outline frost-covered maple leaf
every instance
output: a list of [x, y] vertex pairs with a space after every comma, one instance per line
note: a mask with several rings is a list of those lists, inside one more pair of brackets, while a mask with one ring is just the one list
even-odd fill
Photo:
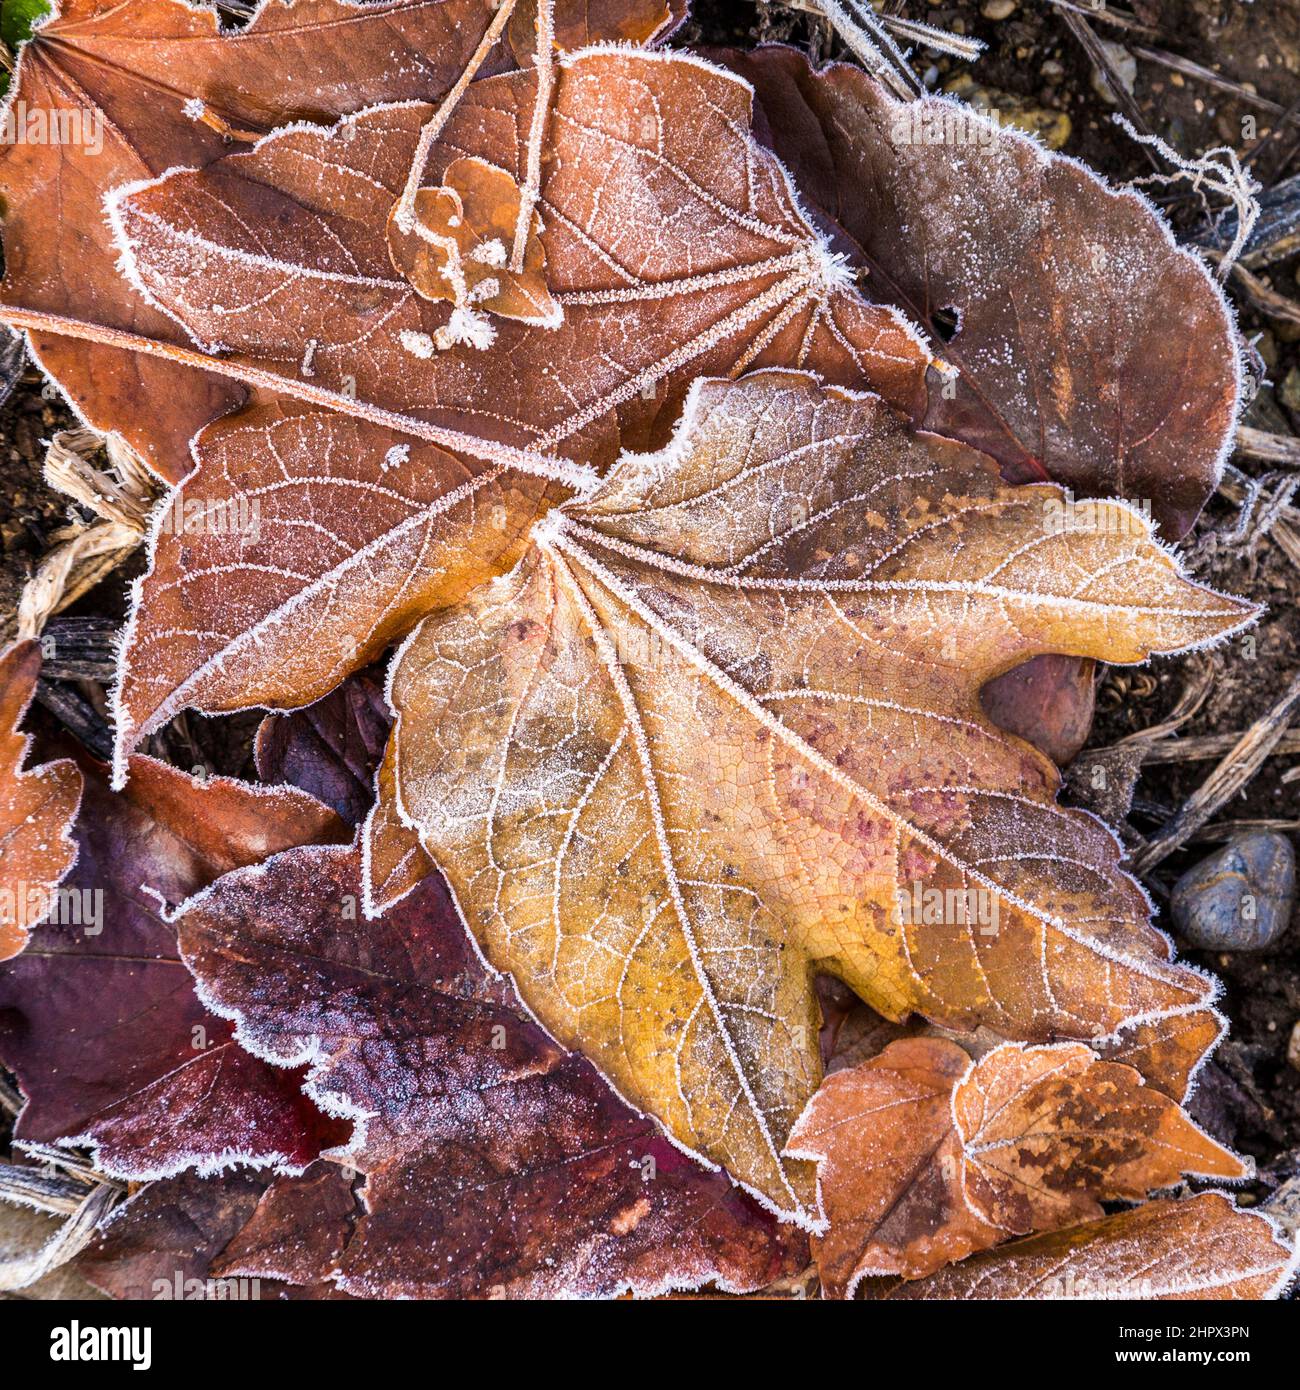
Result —
[[[789, 1217], [812, 1220], [811, 1174], [781, 1151], [819, 1076], [814, 972], [835, 974], [890, 1019], [913, 1013], [1022, 1040], [1091, 1039], [1144, 1029], [1148, 1080], [1179, 1097], [1201, 1054], [1179, 1032], [1186, 1017], [1211, 1018], [1212, 983], [1172, 961], [1140, 887], [1118, 869], [1120, 846], [1096, 820], [1056, 806], [1057, 772], [1042, 755], [997, 730], [980, 711], [979, 689], [990, 677], [1047, 650], [1125, 662], [1218, 639], [1254, 617], [1250, 606], [1190, 583], [1133, 508], [1068, 501], [1054, 486], [1006, 488], [988, 458], [935, 435], [915, 434], [879, 400], [825, 387], [801, 374], [769, 372], [693, 388], [675, 439], [659, 453], [625, 456], [594, 492], [549, 514], [517, 570], [422, 624], [399, 652], [389, 687], [398, 718], [388, 752], [398, 809], [448, 876], [470, 929], [555, 1036], [584, 1049], [628, 1097], [658, 1115], [678, 1141], [718, 1162]], [[934, 895], [973, 904], [968, 913], [926, 906]]]
[[[366, 1297], [609, 1296], [628, 1289], [642, 1296], [712, 1282], [735, 1291], [758, 1288], [806, 1263], [806, 1241], [736, 1190], [724, 1174], [706, 1171], [671, 1146], [650, 1119], [622, 1104], [588, 1061], [559, 1047], [523, 1012], [507, 982], [488, 973], [457, 918], [444, 885], [436, 875], [377, 922], [348, 920], [339, 905], [359, 899], [361, 860], [358, 850], [326, 847], [278, 855], [264, 865], [228, 875], [184, 907], [179, 922], [182, 949], [208, 1001], [234, 1022], [238, 1041], [274, 1065], [308, 1065], [307, 1091], [324, 1110], [348, 1117], [355, 1130], [330, 1156], [366, 1175], [353, 1199], [351, 1176], [319, 1177], [306, 1207], [300, 1180], [278, 1184], [264, 1198], [256, 1219], [223, 1255], [222, 1272], [312, 1284], [331, 1278], [346, 1292]], [[320, 1249], [321, 1223], [333, 1229]], [[341, 1198], [331, 1214], [318, 1205]]]

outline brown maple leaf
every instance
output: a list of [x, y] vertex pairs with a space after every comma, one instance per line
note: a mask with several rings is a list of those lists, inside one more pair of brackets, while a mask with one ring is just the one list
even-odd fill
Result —
[[[181, 912], [181, 947], [208, 1000], [235, 1023], [240, 1042], [277, 1066], [308, 1064], [307, 1090], [324, 1110], [356, 1120], [353, 1139], [330, 1155], [367, 1175], [356, 1202], [347, 1177], [324, 1179], [308, 1194], [293, 1180], [268, 1190], [255, 1218], [223, 1256], [217, 1272], [313, 1284], [331, 1275], [345, 1292], [370, 1297], [611, 1295], [626, 1289], [644, 1295], [713, 1281], [736, 1290], [758, 1288], [806, 1263], [806, 1242], [735, 1189], [724, 1173], [706, 1172], [665, 1141], [652, 1121], [623, 1105], [587, 1061], [558, 1047], [521, 1010], [508, 982], [485, 971], [436, 874], [378, 921], [361, 925], [340, 910], [360, 895], [361, 856], [356, 849], [320, 848], [279, 855], [263, 866], [228, 875]], [[321, 1200], [333, 1205], [331, 1219], [320, 1217]]]
[[33, 768], [24, 768], [30, 742], [18, 729], [34, 694], [41, 667], [40, 642], [29, 640], [14, 643], [0, 655], [0, 962], [22, 951], [32, 931], [49, 915], [59, 886], [77, 858], [71, 831], [82, 793], [82, 777], [72, 761], [63, 759]]
[[792, 1130], [787, 1151], [818, 1163], [819, 1191], [829, 1230], [813, 1244], [824, 1290], [832, 1297], [850, 1297], [863, 1277], [894, 1274], [915, 1278], [1013, 1236], [1071, 1225], [1102, 1216], [1101, 1200], [1143, 1199], [1150, 1191], [1175, 1185], [1184, 1174], [1232, 1180], [1248, 1177], [1250, 1168], [1200, 1130], [1169, 1097], [1145, 1087], [1137, 1070], [1100, 1060], [1083, 1044], [1044, 1046], [1002, 1045], [975, 1061], [958, 1045], [934, 1037], [895, 1042], [870, 1061], [828, 1077]]
[[1279, 1298], [1295, 1280], [1300, 1246], [1264, 1213], [1238, 1209], [1226, 1194], [1209, 1191], [1181, 1201], [1161, 1200], [1094, 1222], [1016, 1242], [972, 1257], [920, 1280], [903, 1283], [878, 1295], [892, 1299], [992, 1299], [1257, 1300]]
[[[991, 461], [952, 441], [916, 433], [877, 399], [822, 386], [802, 373], [767, 372], [693, 388], [676, 438], [658, 454], [625, 456], [594, 492], [549, 514], [517, 570], [424, 622], [402, 649], [389, 682], [397, 719], [389, 751], [399, 818], [419, 830], [491, 962], [514, 975], [524, 1000], [560, 1042], [583, 1048], [627, 1098], [658, 1116], [676, 1140], [716, 1161], [787, 1216], [812, 1221], [812, 1175], [781, 1150], [819, 1080], [814, 972], [835, 974], [890, 1019], [912, 1014], [1026, 1041], [1104, 1038], [1210, 1010], [1211, 982], [1172, 961], [1140, 887], [1118, 869], [1119, 844], [1096, 820], [1055, 806], [1058, 775], [1045, 758], [992, 727], [979, 708], [979, 688], [992, 676], [1046, 650], [1124, 662], [1218, 638], [1254, 617], [1249, 606], [1190, 584], [1131, 507], [1068, 501], [1054, 486], [1006, 488]], [[1150, 1053], [1149, 1082], [1180, 1098], [1200, 1052], [1178, 1052], [1178, 1029]]]
[[[171, 319], [146, 302], [116, 268], [118, 254], [103, 218], [103, 199], [113, 188], [181, 167], [199, 167], [230, 152], [231, 134], [244, 141], [297, 121], [325, 123], [379, 102], [436, 101], [457, 82], [499, 7], [488, 0], [394, 0], [360, 5], [344, 0], [275, 0], [260, 7], [245, 29], [223, 32], [217, 11], [172, 0], [61, 0], [58, 12], [22, 48], [13, 84], [14, 101], [39, 112], [69, 139], [6, 142], [0, 153], [0, 192], [5, 200], [5, 300], [33, 309], [176, 343], [188, 341]], [[121, 433], [164, 479], [178, 483], [190, 469], [189, 440], [196, 430], [244, 399], [239, 383], [120, 348], [73, 339], [46, 328], [32, 334], [36, 356], [96, 428]], [[568, 44], [610, 38], [649, 42], [672, 27], [658, 0], [613, 0], [601, 5], [560, 4], [557, 33]], [[479, 71], [489, 73], [516, 65], [505, 39], [484, 58]]]

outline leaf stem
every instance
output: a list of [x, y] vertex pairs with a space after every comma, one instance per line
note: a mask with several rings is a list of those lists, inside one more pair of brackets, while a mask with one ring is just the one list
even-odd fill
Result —
[[29, 332], [43, 332], [163, 359], [326, 408], [488, 463], [549, 479], [581, 493], [590, 490], [600, 479], [591, 467], [533, 450], [523, 449], [431, 424], [344, 394], [246, 362], [222, 358], [169, 342], [75, 319], [0, 302], [0, 322]]
[[502, 0], [501, 5], [459, 78], [447, 93], [435, 114], [422, 128], [405, 185], [396, 208], [396, 219], [400, 230], [409, 234], [415, 230], [414, 210], [416, 197], [431, 148], [471, 82], [503, 31], [514, 9], [516, 0]]
[[524, 269], [526, 247], [534, 210], [540, 194], [542, 150], [554, 81], [553, 45], [554, 41], [554, 0], [538, 0], [535, 63], [538, 82], [529, 131], [525, 182], [521, 192], [520, 207], [515, 229], [510, 264], [511, 273], [521, 274]]

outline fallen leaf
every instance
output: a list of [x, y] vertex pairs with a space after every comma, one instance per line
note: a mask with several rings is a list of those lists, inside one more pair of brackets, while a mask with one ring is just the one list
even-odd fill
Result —
[[[656, 1115], [678, 1143], [719, 1163], [788, 1218], [813, 1221], [809, 1166], [780, 1156], [793, 1123], [820, 1081], [813, 972], [836, 974], [888, 1019], [917, 1012], [955, 1029], [984, 1025], [1011, 1040], [1091, 1039], [1209, 1005], [1212, 983], [1172, 960], [1139, 886], [1118, 868], [1120, 846], [1095, 819], [1055, 806], [1059, 775], [1042, 755], [999, 732], [980, 711], [978, 690], [992, 676], [1046, 650], [1122, 662], [1211, 640], [1251, 620], [1252, 608], [1189, 583], [1131, 508], [1069, 503], [1055, 487], [1004, 487], [992, 462], [954, 442], [915, 432], [876, 398], [822, 386], [802, 373], [771, 372], [693, 387], [677, 435], [661, 453], [625, 456], [592, 494], [550, 513], [518, 569], [423, 623], [402, 649], [389, 682], [397, 719], [390, 745], [401, 821], [417, 825], [489, 960], [514, 977], [526, 1004], [561, 1043], [582, 1048], [630, 1101]], [[1199, 1055], [1166, 1057], [1152, 1084], [1180, 1097]]]
[[1264, 1213], [1237, 1209], [1225, 1193], [1208, 1192], [1179, 1201], [1161, 1200], [1094, 1222], [1017, 1242], [981, 1254], [922, 1279], [901, 1284], [882, 1294], [888, 1299], [1147, 1300], [1255, 1300], [1280, 1298], [1294, 1280], [1300, 1251]]
[[57, 901], [57, 888], [76, 861], [76, 847], [70, 832], [81, 799], [82, 779], [75, 765], [67, 758], [25, 770], [30, 740], [18, 730], [34, 693], [41, 666], [41, 651], [38, 641], [17, 641], [0, 655], [0, 962], [17, 955]]
[[[446, 168], [441, 186], [420, 189], [413, 212], [419, 230], [403, 231], [396, 210], [389, 220], [388, 245], [394, 267], [424, 299], [467, 305], [528, 324], [554, 328], [562, 321], [562, 314], [548, 287], [541, 218], [532, 212], [523, 268], [516, 272], [506, 261], [521, 209], [521, 187], [507, 171], [478, 158], [460, 158]], [[446, 342], [434, 339], [435, 346], [452, 346], [449, 335]], [[439, 331], [450, 335], [449, 326]]]
[[1234, 434], [1241, 384], [1234, 320], [1222, 293], [1199, 256], [1178, 246], [1166, 222], [1137, 190], [1111, 188], [1078, 161], [1049, 151], [1014, 127], [998, 126], [970, 107], [937, 95], [904, 104], [860, 69], [836, 63], [816, 73], [795, 49], [770, 46], [720, 57], [754, 84], [770, 142], [812, 204], [844, 229], [869, 273], [872, 296], [896, 304], [935, 336], [936, 352], [960, 374], [949, 389], [932, 373], [924, 425], [996, 456], [1011, 482], [1051, 478], [1086, 496], [1124, 496], [1149, 507], [1168, 537], [1184, 536], [1217, 483]]
[[270, 1180], [266, 1174], [235, 1170], [213, 1178], [187, 1173], [149, 1183], [120, 1205], [77, 1261], [77, 1270], [97, 1288], [116, 1299], [144, 1300], [181, 1295], [197, 1281], [207, 1286], [213, 1260], [248, 1222]]
[[360, 851], [327, 847], [284, 853], [262, 866], [227, 875], [180, 917], [182, 949], [208, 1000], [235, 1022], [240, 1043], [279, 1065], [308, 1065], [307, 1091], [325, 1111], [355, 1119], [353, 1142], [333, 1154], [367, 1174], [362, 1203], [327, 1250], [306, 1254], [302, 1242], [321, 1223], [303, 1215], [300, 1186], [269, 1191], [258, 1220], [222, 1261], [222, 1272], [311, 1282], [330, 1270], [343, 1291], [365, 1297], [415, 1297], [611, 1295], [626, 1289], [643, 1295], [710, 1282], [732, 1289], [760, 1288], [807, 1254], [803, 1242], [748, 1200], [722, 1173], [705, 1171], [666, 1142], [651, 1121], [627, 1108], [583, 1058], [560, 1050], [521, 1010], [506, 980], [488, 975], [460, 923], [440, 878], [434, 875], [381, 919], [361, 928], [339, 909], [360, 893]]
[[[72, 139], [7, 141], [0, 153], [0, 193], [5, 203], [5, 300], [169, 341], [187, 341], [176, 325], [120, 276], [102, 204], [110, 189], [182, 166], [199, 167], [229, 152], [223, 126], [249, 138], [298, 121], [325, 123], [379, 102], [437, 101], [459, 76], [497, 8], [488, 0], [398, 0], [359, 5], [337, 0], [270, 0], [242, 30], [222, 31], [217, 10], [166, 0], [62, 0], [59, 14], [38, 30], [19, 55], [13, 100], [72, 134]], [[97, 429], [120, 432], [162, 477], [177, 483], [190, 469], [189, 440], [196, 430], [243, 400], [238, 384], [160, 360], [43, 331], [32, 335], [37, 358]], [[612, 3], [591, 16], [597, 27], [606, 13], [614, 26], [594, 37], [623, 36], [627, 18], [645, 7]], [[484, 62], [485, 74], [514, 65], [504, 42]]]
[[300, 792], [257, 788], [217, 777], [201, 782], [150, 758], [136, 757], [128, 791], [113, 795], [93, 764], [84, 765], [85, 793], [75, 832], [80, 856], [66, 884], [68, 908], [35, 932], [27, 951], [0, 970], [0, 1059], [16, 1074], [27, 1101], [14, 1130], [19, 1141], [89, 1145], [102, 1172], [137, 1180], [196, 1166], [208, 1172], [237, 1161], [299, 1169], [347, 1131], [304, 1099], [296, 1074], [269, 1067], [234, 1044], [227, 1024], [204, 1007], [178, 954], [175, 927], [166, 920], [164, 903], [176, 904], [233, 867], [258, 861], [282, 848], [345, 833], [334, 814]]
[[[208, 710], [305, 705], [372, 660], [423, 615], [512, 563], [537, 512], [560, 495], [546, 479], [587, 485], [622, 445], [647, 443], [696, 373], [794, 361], [908, 404], [920, 393], [927, 354], [899, 314], [867, 304], [799, 211], [783, 170], [749, 135], [750, 91], [733, 76], [686, 57], [597, 48], [566, 57], [557, 77], [541, 203], [550, 290], [563, 309], [563, 324], [550, 330], [507, 319], [482, 320], [492, 345], [437, 348], [455, 313], [416, 294], [391, 268], [386, 228], [429, 108], [411, 105], [377, 107], [326, 131], [292, 127], [198, 172], [178, 171], [117, 197], [112, 213], [131, 278], [209, 348], [225, 347], [271, 388], [300, 396], [222, 420], [199, 437], [189, 492], [223, 514], [256, 518], [251, 530], [190, 532], [177, 521], [178, 492], [154, 532], [150, 565], [127, 636], [116, 714], [121, 751], [189, 705]], [[535, 75], [521, 72], [473, 82], [434, 148], [426, 176], [436, 184], [454, 159], [477, 157], [522, 178]]]
[[818, 1164], [819, 1190], [829, 1230], [812, 1245], [824, 1288], [830, 1297], [851, 1297], [863, 1277], [893, 1275], [915, 1278], [1011, 1237], [1066, 1226], [1103, 1216], [1102, 1201], [1145, 1198], [1150, 1191], [1176, 1185], [1184, 1174], [1237, 1181], [1250, 1175], [1249, 1167], [1199, 1129], [1169, 1097], [1145, 1087], [1138, 1071], [1100, 1060], [1082, 1044], [1030, 1047], [1004, 1044], [974, 1062], [958, 1045], [933, 1037], [894, 1042], [874, 1059], [828, 1077], [792, 1130], [787, 1151]]
[[1094, 662], [1045, 654], [992, 680], [981, 693], [981, 704], [986, 714], [997, 726], [1030, 741], [1062, 768], [1072, 762], [1089, 738], [1095, 709], [1096, 666]]

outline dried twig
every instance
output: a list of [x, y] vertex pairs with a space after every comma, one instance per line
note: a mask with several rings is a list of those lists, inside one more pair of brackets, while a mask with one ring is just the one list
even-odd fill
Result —
[[93, 1188], [50, 1241], [35, 1253], [19, 1255], [0, 1264], [0, 1292], [26, 1288], [70, 1260], [84, 1248], [92, 1238], [99, 1223], [108, 1212], [121, 1194], [121, 1188], [114, 1184], [103, 1183]]
[[1138, 872], [1147, 873], [1182, 845], [1195, 832], [1208, 822], [1215, 812], [1250, 781], [1286, 733], [1293, 713], [1300, 704], [1300, 673], [1296, 673], [1283, 695], [1266, 714], [1250, 726], [1185, 803], [1148, 841], [1132, 858]]
[[1233, 839], [1239, 836], [1267, 831], [1283, 834], [1294, 834], [1300, 831], [1300, 820], [1293, 820], [1274, 818], [1245, 818], [1212, 823], [1202, 828], [1189, 837], [1191, 842], [1219, 842]]
[[878, 17], [858, 0], [817, 0], [817, 7], [849, 49], [865, 68], [880, 78], [899, 96], [907, 101], [921, 94], [924, 89], [903, 54]]
[[[1250, 270], [1258, 270], [1290, 256], [1300, 249], [1300, 174], [1264, 190], [1259, 197], [1260, 216], [1254, 230], [1247, 241], [1239, 262]], [[1224, 243], [1224, 233], [1219, 227], [1209, 226], [1195, 236], [1195, 244], [1212, 249], [1221, 248]]]
[[1276, 102], [1252, 92], [1241, 84], [1185, 58], [1164, 50], [1133, 45], [1130, 50], [1134, 55], [1229, 93], [1241, 101], [1280, 116], [1290, 123], [1300, 125], [1300, 115]]
[[41, 669], [42, 677], [54, 680], [91, 680], [107, 683], [113, 679], [116, 671], [116, 653], [120, 635], [119, 624], [111, 619], [95, 617], [56, 618], [47, 625], [42, 635], [43, 657]]
[[111, 761], [113, 749], [113, 738], [106, 721], [87, 699], [71, 686], [42, 677], [37, 684], [35, 695], [37, 702], [52, 713], [86, 748], [103, 761]]
[[1286, 322], [1300, 326], [1300, 303], [1281, 294], [1266, 285], [1255, 275], [1238, 263], [1231, 266], [1231, 280], [1239, 288], [1246, 299], [1256, 310], [1275, 321]]
[[1234, 446], [1237, 453], [1260, 461], [1300, 467], [1300, 438], [1275, 434], [1245, 426], [1239, 426]]
[[55, 1215], [72, 1215], [88, 1195], [88, 1185], [82, 1180], [67, 1173], [34, 1166], [0, 1163], [0, 1201]]
[[1074, 13], [1086, 18], [1105, 23], [1132, 33], [1136, 33], [1151, 38], [1160, 37], [1160, 31], [1154, 27], [1144, 24], [1134, 16], [1109, 4], [1084, 8], [1067, 0], [1047, 0], [1051, 5], [1060, 10]]
[[[1163, 740], [1155, 742], [1142, 755], [1143, 765], [1196, 761], [1222, 757], [1233, 749], [1243, 736], [1238, 732]], [[1300, 730], [1285, 733], [1268, 756], [1291, 756], [1300, 754]]]
[[1073, 35], [1080, 42], [1093, 66], [1100, 71], [1125, 116], [1153, 169], [1159, 172], [1160, 164], [1151, 146], [1156, 139], [1133, 95], [1124, 84], [1105, 46], [1082, 15], [1073, 10], [1063, 9], [1060, 14]]
[[434, 115], [421, 130], [403, 191], [394, 210], [395, 222], [405, 232], [426, 235], [428, 229], [420, 230], [415, 217], [415, 201], [432, 147], [463, 95], [502, 33], [514, 9], [516, 0], [504, 0], [455, 84], [449, 90]]

